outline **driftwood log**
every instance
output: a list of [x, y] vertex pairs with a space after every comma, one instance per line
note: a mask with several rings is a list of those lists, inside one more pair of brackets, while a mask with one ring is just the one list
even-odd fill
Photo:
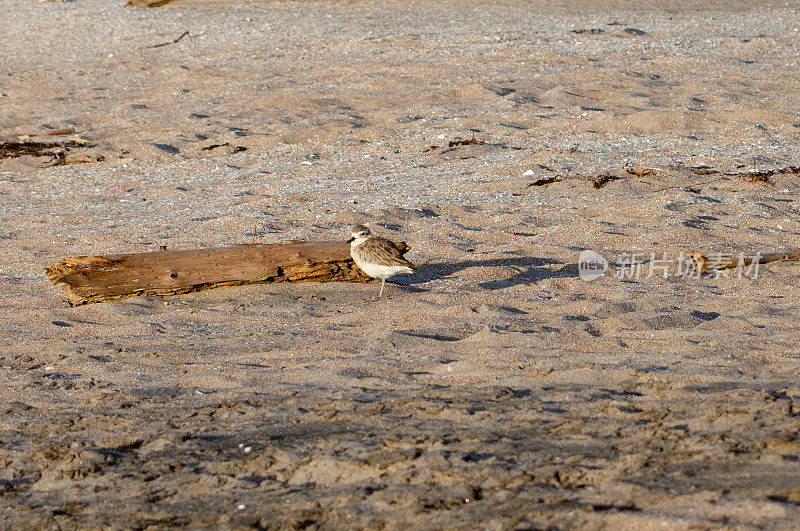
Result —
[[[163, 250], [155, 252], [106, 256], [88, 256], [68, 257], [59, 262], [52, 263], [46, 270], [47, 276], [53, 284], [62, 286], [72, 306], [113, 300], [140, 295], [173, 295], [220, 287], [258, 283], [350, 281], [363, 282], [371, 280], [356, 265], [350, 257], [348, 244], [344, 242], [299, 242], [287, 244], [247, 244], [216, 248], [176, 251]], [[401, 243], [405, 253], [409, 246]]]
[[705, 274], [726, 269], [731, 269], [739, 267], [750, 267], [756, 265], [782, 261], [796, 261], [800, 260], [800, 250], [794, 250], [781, 253], [771, 253], [752, 255], [718, 254], [703, 254], [698, 251], [694, 250], [689, 252], [689, 258], [693, 265], [695, 271], [701, 274]]

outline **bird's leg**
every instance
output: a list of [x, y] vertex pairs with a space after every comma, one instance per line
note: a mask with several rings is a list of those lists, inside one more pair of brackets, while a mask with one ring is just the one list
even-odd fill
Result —
[[377, 300], [380, 300], [385, 283], [386, 279], [384, 279], [386, 278], [382, 279], [381, 287], [380, 288], [378, 298]]

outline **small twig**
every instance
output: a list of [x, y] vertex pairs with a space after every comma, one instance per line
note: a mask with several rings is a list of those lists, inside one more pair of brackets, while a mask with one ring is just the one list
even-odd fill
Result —
[[169, 3], [174, 0], [128, 0], [125, 6], [131, 6], [154, 7], [159, 7]]
[[166, 42], [158, 44], [146, 46], [145, 48], [156, 48], [166, 46], [172, 44], [178, 43], [180, 41], [185, 37], [190, 35], [190, 31], [184, 31], [179, 37], [171, 41]]
[[67, 135], [75, 133], [76, 129], [73, 127], [68, 127], [70, 128], [65, 128], [49, 131], [42, 133], [42, 135], [53, 136]]
[[217, 144], [212, 144], [208, 146], [202, 147], [201, 150], [206, 151], [212, 150], [221, 147], [229, 146], [230, 144], [226, 142], [225, 143]]
[[599, 189], [603, 187], [611, 181], [623, 179], [620, 177], [611, 173], [604, 173], [596, 176], [590, 179], [595, 189]]

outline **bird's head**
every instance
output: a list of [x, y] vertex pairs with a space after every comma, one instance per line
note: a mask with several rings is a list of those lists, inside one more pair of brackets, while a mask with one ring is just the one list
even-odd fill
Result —
[[370, 229], [363, 225], [357, 225], [352, 228], [351, 233], [351, 237], [347, 242], [362, 241], [371, 235]]

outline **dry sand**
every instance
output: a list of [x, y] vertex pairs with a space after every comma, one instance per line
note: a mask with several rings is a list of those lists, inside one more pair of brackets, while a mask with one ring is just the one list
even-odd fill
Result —
[[[800, 165], [800, 10], [795, 2], [508, 1], [180, 2], [156, 9], [124, 8], [122, 0], [78, 0], [69, 3], [4, 0], [0, 4], [0, 134], [5, 141], [74, 126], [76, 134], [37, 140], [88, 139], [92, 145], [70, 149], [64, 159], [102, 162], [54, 166], [50, 157], [23, 156], [0, 161], [0, 319], [0, 528], [280, 527], [541, 528], [788, 528], [800, 521], [800, 385], [798, 265], [765, 266], [758, 278], [577, 278], [578, 251], [594, 248], [614, 263], [627, 252], [770, 251], [799, 246], [798, 175], [773, 174], [770, 185], [746, 179], [745, 172]], [[376, 284], [314, 284], [254, 286], [70, 308], [43, 276], [43, 267], [65, 256], [219, 245], [248, 241], [255, 225], [259, 242], [342, 239], [353, 222], [368, 222], [384, 236], [409, 242], [420, 273], [387, 287], [388, 299], [375, 303]], [[619, 177], [596, 189], [591, 180], [604, 172]], [[473, 137], [485, 144], [447, 146]], [[634, 175], [625, 166], [655, 170]]]

